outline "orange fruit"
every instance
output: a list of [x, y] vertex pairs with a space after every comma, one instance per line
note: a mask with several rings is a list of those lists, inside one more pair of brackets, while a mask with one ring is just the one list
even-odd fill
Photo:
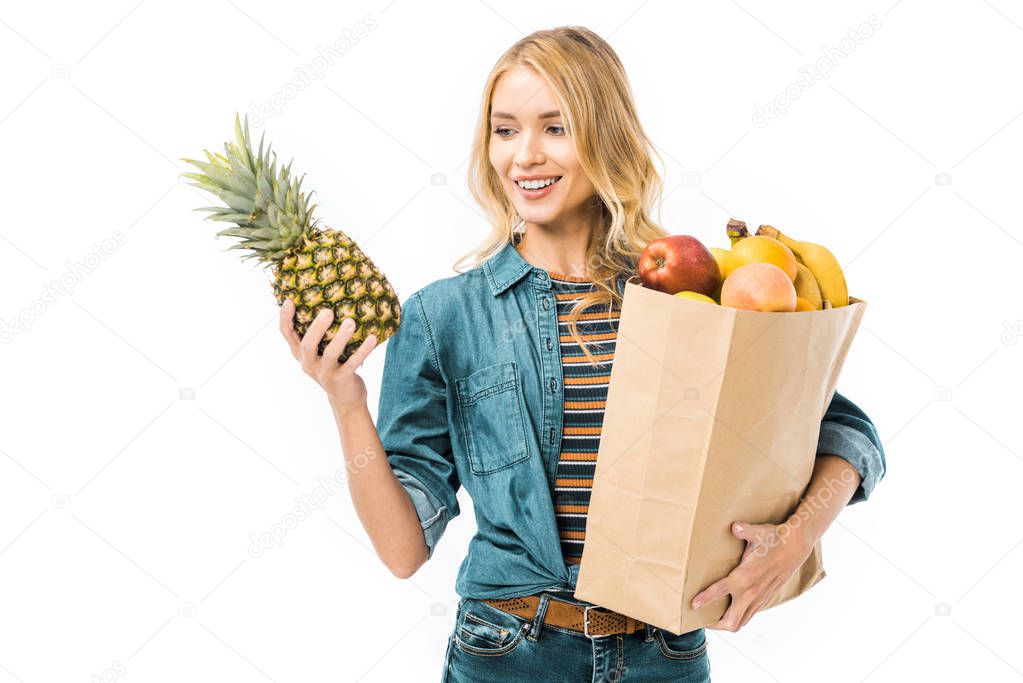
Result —
[[727, 272], [726, 277], [740, 267], [753, 263], [767, 263], [777, 266], [789, 277], [790, 281], [794, 283], [798, 274], [797, 260], [791, 249], [780, 241], [769, 237], [755, 235], [741, 240], [734, 245], [730, 251], [726, 264]]
[[818, 310], [809, 301], [802, 297], [797, 296], [796, 303], [796, 311], [811, 311]]

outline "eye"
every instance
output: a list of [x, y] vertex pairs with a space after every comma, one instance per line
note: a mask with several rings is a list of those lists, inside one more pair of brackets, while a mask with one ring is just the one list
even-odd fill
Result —
[[[512, 129], [505, 127], [498, 127], [494, 129], [493, 133], [503, 138], [507, 138], [514, 132]], [[565, 126], [555, 124], [548, 127], [547, 131], [553, 131], [554, 136], [562, 136], [566, 135]]]

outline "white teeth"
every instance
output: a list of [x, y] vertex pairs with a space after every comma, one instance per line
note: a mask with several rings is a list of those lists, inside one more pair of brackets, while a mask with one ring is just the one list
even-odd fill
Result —
[[532, 180], [516, 181], [518, 185], [524, 189], [529, 189], [533, 190], [542, 188], [553, 183], [561, 177], [552, 177], [540, 180]]

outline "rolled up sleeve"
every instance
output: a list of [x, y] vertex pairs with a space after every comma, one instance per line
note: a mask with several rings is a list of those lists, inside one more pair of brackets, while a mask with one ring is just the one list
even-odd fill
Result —
[[838, 456], [849, 462], [860, 474], [861, 482], [848, 504], [850, 505], [867, 500], [886, 472], [886, 462], [882, 444], [874, 424], [862, 410], [836, 390], [821, 422], [817, 451], [817, 455], [830, 454]]
[[393, 472], [410, 496], [419, 517], [430, 558], [450, 519], [460, 514], [456, 495], [460, 486], [452, 452], [447, 415], [447, 391], [437, 358], [433, 334], [422, 303], [420, 289], [403, 304], [400, 325], [387, 344], [378, 405], [377, 430]]

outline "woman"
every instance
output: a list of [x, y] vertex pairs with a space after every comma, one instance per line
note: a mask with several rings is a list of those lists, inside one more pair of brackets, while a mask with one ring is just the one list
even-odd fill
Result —
[[[607, 42], [582, 27], [565, 27], [533, 33], [512, 46], [495, 65], [485, 87], [469, 178], [473, 195], [487, 213], [493, 230], [468, 271], [434, 282], [411, 295], [404, 304], [401, 325], [387, 346], [376, 426], [367, 408], [365, 384], [355, 372], [376, 343], [371, 337], [343, 366], [315, 354], [317, 345], [330, 322], [330, 314], [315, 321], [302, 341], [291, 328], [292, 305], [283, 306], [280, 325], [296, 357], [329, 394], [348, 464], [361, 460], [349, 486], [355, 507], [381, 558], [397, 577], [409, 577], [431, 556], [448, 522], [460, 513], [456, 493], [463, 485], [472, 497], [478, 529], [457, 575], [456, 590], [461, 597], [445, 660], [444, 681], [538, 681], [707, 681], [710, 670], [704, 628], [676, 635], [573, 597], [584, 542], [586, 515], [623, 290], [646, 243], [667, 234], [647, 214], [662, 186], [651, 159], [652, 147], [639, 124], [624, 68]], [[802, 562], [842, 505], [865, 499], [885, 471], [881, 446], [869, 418], [837, 392], [822, 423], [818, 460], [808, 497], [829, 481], [832, 501], [785, 536], [781, 525], [740, 522], [735, 535], [748, 541], [746, 554], [732, 573], [695, 597], [703, 603], [731, 596], [729, 609], [715, 628], [738, 630]], [[339, 349], [352, 334], [343, 327]]]

